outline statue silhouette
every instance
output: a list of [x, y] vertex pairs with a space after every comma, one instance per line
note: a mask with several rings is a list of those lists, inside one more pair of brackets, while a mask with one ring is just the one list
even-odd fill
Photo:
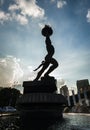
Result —
[[42, 30], [42, 36], [43, 34], [46, 38], [45, 42], [46, 44], [47, 55], [45, 57], [44, 61], [42, 61], [42, 62], [34, 71], [38, 70], [42, 65], [42, 67], [40, 71], [39, 71], [36, 78], [34, 79], [37, 80], [38, 80], [42, 74], [48, 67], [51, 63], [52, 64], [48, 70], [44, 75], [44, 77], [50, 76], [49, 75], [54, 69], [58, 67], [58, 61], [57, 63], [56, 59], [53, 58], [53, 57], [55, 50], [52, 44], [50, 39], [50, 35], [52, 35], [53, 31], [51, 27], [47, 25], [45, 25], [45, 26]]

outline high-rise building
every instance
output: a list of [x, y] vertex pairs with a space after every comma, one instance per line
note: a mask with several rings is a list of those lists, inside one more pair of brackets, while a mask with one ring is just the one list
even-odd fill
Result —
[[88, 91], [90, 86], [89, 84], [89, 80], [88, 79], [85, 79], [81, 80], [77, 80], [77, 82], [76, 83], [78, 92], [83, 93], [84, 93], [84, 89], [86, 91]]
[[68, 88], [66, 85], [62, 86], [60, 89], [60, 93], [65, 96], [67, 97], [69, 93]]

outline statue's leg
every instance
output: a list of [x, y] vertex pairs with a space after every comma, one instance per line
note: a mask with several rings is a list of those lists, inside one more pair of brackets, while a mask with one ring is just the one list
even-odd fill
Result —
[[51, 66], [45, 74], [44, 76], [48, 76], [49, 74], [50, 73], [56, 68], [58, 67], [58, 62], [53, 58], [51, 59], [51, 63], [52, 65]]
[[47, 70], [47, 66], [48, 67], [50, 63], [46, 62], [45, 62], [42, 68], [38, 73], [36, 78], [34, 79], [37, 80], [38, 80], [42, 74], [45, 70], [46, 68]]

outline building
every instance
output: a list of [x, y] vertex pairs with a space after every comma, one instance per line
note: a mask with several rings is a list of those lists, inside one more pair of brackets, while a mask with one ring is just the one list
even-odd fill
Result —
[[69, 93], [68, 88], [66, 85], [62, 86], [60, 89], [60, 93], [65, 96], [67, 97]]
[[76, 84], [77, 86], [77, 91], [81, 93], [85, 93], [83, 92], [86, 91], [90, 90], [89, 80], [88, 79], [85, 79], [81, 80], [77, 80]]

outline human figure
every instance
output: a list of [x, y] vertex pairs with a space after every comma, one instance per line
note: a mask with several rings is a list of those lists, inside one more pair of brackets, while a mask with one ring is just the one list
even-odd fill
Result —
[[42, 66], [41, 70], [39, 71], [36, 78], [34, 79], [37, 80], [38, 80], [42, 74], [48, 67], [51, 63], [52, 64], [48, 70], [45, 74], [44, 77], [49, 76], [49, 75], [54, 69], [58, 67], [58, 61], [57, 63], [56, 59], [53, 58], [54, 53], [55, 51], [53, 45], [52, 46], [51, 41], [48, 35], [47, 34], [45, 42], [46, 44], [47, 56], [46, 54], [45, 59], [46, 60], [42, 61], [42, 63], [38, 66], [39, 67], [34, 70], [35, 71], [41, 67]]

